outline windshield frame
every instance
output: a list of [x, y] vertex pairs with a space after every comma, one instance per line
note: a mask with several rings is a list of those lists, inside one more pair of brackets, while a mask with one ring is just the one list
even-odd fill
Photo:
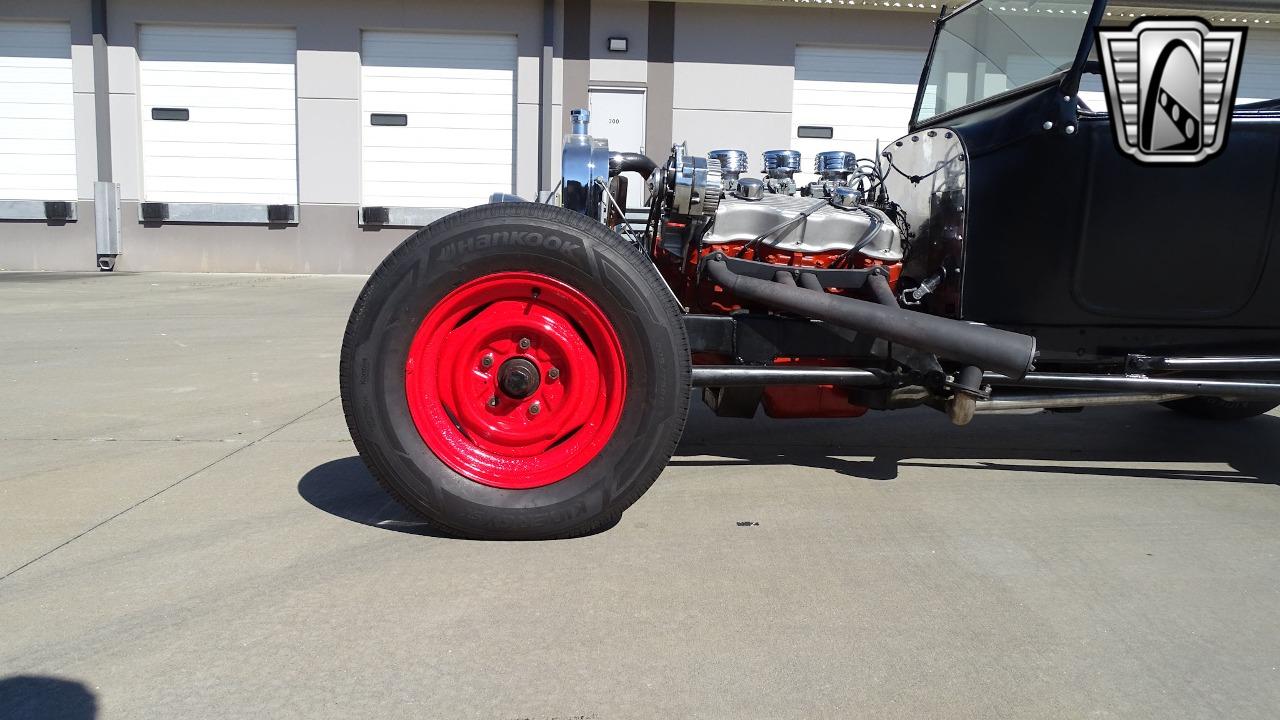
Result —
[[1041, 89], [1047, 84], [1056, 84], [1064, 96], [1074, 96], [1078, 90], [1083, 70], [1091, 52], [1097, 28], [1103, 19], [1108, 0], [1093, 0], [1073, 62], [1068, 69], [1051, 74], [1037, 81], [1013, 88], [949, 110], [932, 115], [923, 121], [919, 118], [921, 107], [925, 96], [938, 42], [947, 22], [953, 18], [986, 3], [995, 4], [999, 0], [970, 0], [948, 14], [945, 4], [935, 22], [934, 33], [918, 83], [908, 130], [913, 133], [925, 126], [933, 126], [976, 109], [1001, 102], [1008, 98], [1023, 95], [1032, 90]]

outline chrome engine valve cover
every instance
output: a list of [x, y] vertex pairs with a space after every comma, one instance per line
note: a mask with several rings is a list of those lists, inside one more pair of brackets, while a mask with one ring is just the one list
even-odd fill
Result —
[[801, 169], [801, 155], [799, 151], [791, 150], [770, 150], [763, 153], [764, 165], [763, 171], [770, 177], [777, 178], [789, 178]]
[[840, 181], [846, 180], [848, 175], [857, 170], [857, 161], [854, 153], [847, 151], [826, 151], [818, 153], [815, 157], [815, 171], [823, 180]]
[[703, 215], [708, 217], [715, 214], [723, 193], [720, 161], [703, 157], [676, 153], [680, 159], [676, 167], [672, 197], [672, 208], [675, 213], [687, 216]]
[[708, 152], [708, 159], [720, 161], [721, 167], [721, 172], [724, 186], [727, 191], [736, 186], [738, 180], [743, 173], [748, 171], [748, 157], [746, 151], [735, 149], [718, 149]]
[[703, 243], [712, 244], [735, 242], [748, 242], [819, 204], [806, 219], [769, 238], [767, 244], [781, 250], [809, 253], [848, 250], [861, 245], [860, 254], [889, 263], [902, 261], [903, 255], [900, 232], [896, 225], [880, 210], [862, 204], [848, 208], [834, 206], [829, 200], [765, 193], [757, 200], [744, 200], [730, 195], [721, 201], [711, 229], [703, 236]]

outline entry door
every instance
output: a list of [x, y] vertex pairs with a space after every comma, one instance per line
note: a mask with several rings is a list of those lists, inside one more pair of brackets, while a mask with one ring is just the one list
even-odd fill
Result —
[[[589, 132], [595, 137], [607, 138], [612, 151], [645, 153], [645, 90], [640, 88], [589, 88], [589, 110], [591, 114]], [[628, 183], [627, 208], [640, 208], [644, 201], [644, 180], [637, 173], [625, 173]]]

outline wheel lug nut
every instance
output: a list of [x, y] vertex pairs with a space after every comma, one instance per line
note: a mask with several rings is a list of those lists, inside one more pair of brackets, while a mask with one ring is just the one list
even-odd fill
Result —
[[488, 368], [493, 365], [494, 359], [491, 354], [487, 354], [482, 358], [481, 363], [482, 368]]
[[521, 338], [518, 343], [520, 350], [527, 350], [531, 345], [531, 341], [527, 338]]
[[540, 402], [536, 401], [531, 404], [529, 411], [530, 415], [537, 415], [540, 411]]
[[548, 370], [547, 375], [550, 380], [556, 380], [560, 376], [560, 372], [557, 368], [553, 367]]
[[497, 396], [491, 396], [487, 403], [488, 407], [496, 407], [498, 403], [498, 399]]

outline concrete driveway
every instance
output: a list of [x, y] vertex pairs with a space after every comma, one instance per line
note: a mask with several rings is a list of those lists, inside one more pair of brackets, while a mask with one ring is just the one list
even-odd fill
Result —
[[1226, 426], [1190, 420], [1158, 408], [1096, 410], [1074, 415], [986, 416], [959, 430], [931, 410], [874, 415], [850, 422], [720, 420], [697, 407], [676, 457], [653, 489], [608, 532], [568, 542], [473, 543], [433, 536], [376, 488], [354, 454], [337, 400], [336, 365], [342, 326], [362, 278], [199, 275], [0, 274], [0, 718], [556, 718], [1276, 718], [1280, 710], [1280, 416]]

